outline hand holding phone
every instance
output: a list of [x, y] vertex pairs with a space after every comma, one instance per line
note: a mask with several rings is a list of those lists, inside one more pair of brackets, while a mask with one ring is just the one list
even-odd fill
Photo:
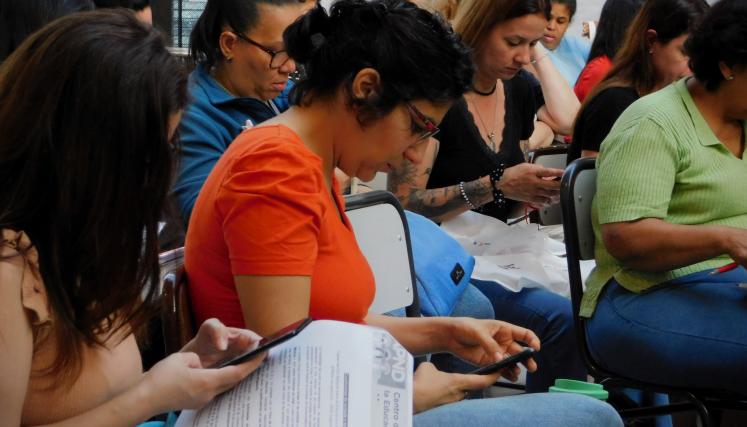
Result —
[[311, 323], [313, 319], [309, 317], [293, 323], [266, 337], [259, 341], [257, 347], [227, 361], [222, 361], [213, 366], [215, 368], [221, 368], [227, 366], [241, 364], [274, 347], [296, 336], [307, 326]]
[[469, 373], [469, 374], [478, 375], [492, 374], [506, 368], [511, 367], [520, 362], [524, 362], [537, 352], [531, 348], [525, 348], [523, 351], [507, 357], [497, 362], [479, 368]]

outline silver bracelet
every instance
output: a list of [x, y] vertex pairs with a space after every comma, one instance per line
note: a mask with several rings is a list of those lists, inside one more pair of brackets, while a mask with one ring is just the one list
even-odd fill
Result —
[[458, 186], [461, 194], [463, 198], [469, 207], [474, 210], [476, 207], [469, 199], [465, 191], [464, 186], [464, 182], [460, 182]]

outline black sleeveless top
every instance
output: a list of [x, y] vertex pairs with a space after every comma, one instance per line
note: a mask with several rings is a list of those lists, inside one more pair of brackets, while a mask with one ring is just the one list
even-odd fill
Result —
[[[504, 128], [500, 148], [498, 153], [491, 150], [484, 141], [475, 122], [473, 115], [469, 112], [465, 98], [458, 99], [447, 113], [439, 126], [440, 132], [434, 137], [440, 142], [439, 149], [427, 186], [428, 189], [448, 187], [475, 180], [488, 174], [502, 164], [507, 168], [524, 162], [524, 156], [519, 141], [528, 139], [533, 132], [536, 113], [544, 104], [544, 100], [539, 83], [532, 75], [522, 70], [519, 74], [510, 80], [504, 81], [505, 105]], [[492, 201], [478, 209], [478, 212], [497, 218], [505, 222], [511, 209], [516, 202], [509, 200], [502, 208]]]

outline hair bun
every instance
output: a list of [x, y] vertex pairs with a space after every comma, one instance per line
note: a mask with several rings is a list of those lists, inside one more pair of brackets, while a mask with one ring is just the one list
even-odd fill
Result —
[[307, 63], [320, 50], [326, 41], [330, 31], [332, 19], [321, 5], [317, 4], [314, 8], [301, 17], [294, 23], [285, 30], [284, 35], [284, 40], [288, 54], [296, 61], [300, 63]]

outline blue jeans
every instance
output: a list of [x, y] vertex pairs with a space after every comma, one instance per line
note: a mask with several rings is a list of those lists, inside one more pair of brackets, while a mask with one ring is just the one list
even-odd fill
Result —
[[466, 400], [428, 410], [414, 416], [413, 427], [477, 427], [488, 426], [533, 427], [537, 426], [548, 427], [622, 427], [623, 423], [616, 411], [607, 403], [585, 396], [561, 393], [538, 393], [496, 398]]
[[[510, 291], [497, 283], [473, 279], [471, 283], [485, 296], [492, 306], [495, 319], [505, 321], [531, 330], [540, 338], [541, 350], [535, 357], [538, 367], [537, 371], [527, 375], [526, 387], [527, 393], [547, 391], [557, 377], [586, 381], [587, 372], [578, 350], [573, 324], [572, 310], [570, 300], [547, 290], [535, 288], [526, 288], [519, 292]], [[478, 312], [478, 307], [463, 307], [461, 301], [458, 307], [463, 312]], [[476, 297], [470, 297], [468, 301], [476, 301]], [[479, 310], [484, 312], [484, 308]]]
[[747, 394], [747, 371], [744, 367], [747, 357], [747, 289], [740, 287], [739, 283], [747, 283], [747, 271], [739, 267], [732, 272], [711, 276], [708, 271], [695, 273], [661, 285], [647, 292], [638, 294], [626, 290], [613, 279], [608, 282], [599, 299], [594, 315], [587, 323], [587, 334], [590, 351], [595, 359], [606, 369], [636, 380], [682, 387], [715, 388]]

